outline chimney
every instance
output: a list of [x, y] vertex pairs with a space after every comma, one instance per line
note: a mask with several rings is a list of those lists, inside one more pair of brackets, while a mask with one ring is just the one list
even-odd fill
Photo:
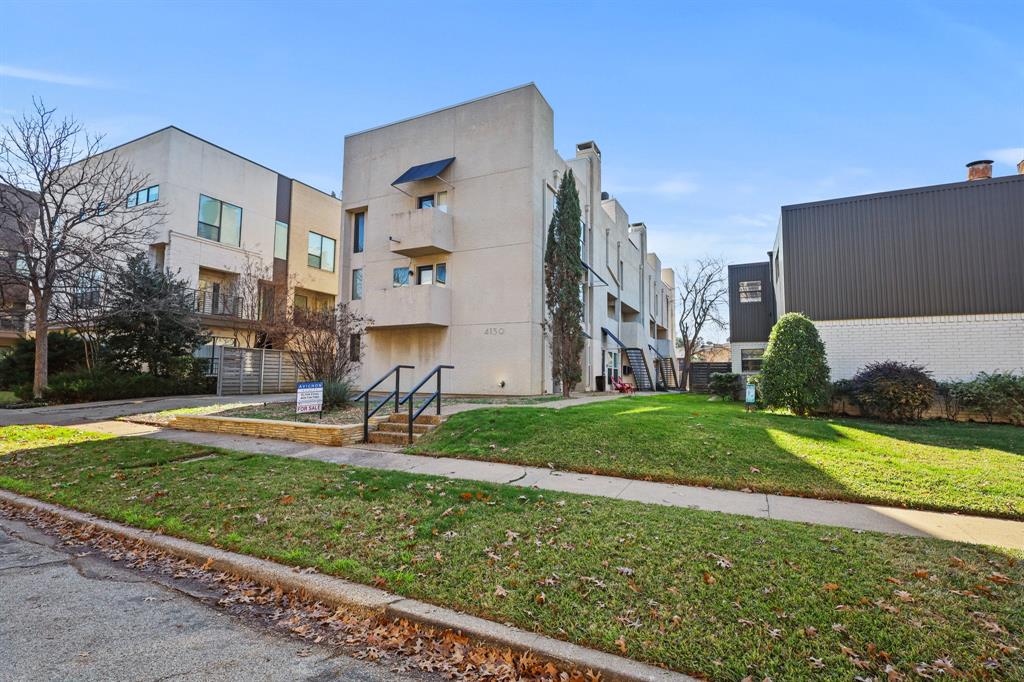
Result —
[[992, 175], [992, 160], [977, 160], [966, 164], [968, 171], [968, 181], [991, 179]]
[[1024, 160], [1021, 160], [1017, 165], [1017, 171], [1019, 175], [1024, 175]]

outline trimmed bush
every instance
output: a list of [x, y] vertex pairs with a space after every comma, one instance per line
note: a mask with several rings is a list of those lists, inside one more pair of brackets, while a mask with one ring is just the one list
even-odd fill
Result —
[[802, 415], [827, 404], [829, 397], [829, 370], [826, 360], [825, 348], [813, 323], [801, 313], [787, 313], [774, 325], [764, 354], [759, 383], [759, 389], [765, 405], [771, 408], [787, 408], [798, 414]]
[[739, 386], [740, 375], [733, 373], [716, 373], [710, 373], [709, 380], [709, 391], [714, 395], [726, 400], [733, 400]]
[[[211, 393], [215, 388], [215, 379], [211, 377], [193, 376], [185, 378], [159, 377], [149, 374], [135, 374], [99, 369], [93, 371], [83, 370], [52, 375], [43, 395], [44, 400], [51, 403], [69, 403], [144, 397]], [[30, 382], [17, 388], [16, 394], [25, 401], [32, 398], [32, 387]]]
[[1006, 372], [983, 373], [970, 381], [958, 382], [957, 395], [961, 406], [965, 409], [984, 415], [990, 423], [997, 417], [1018, 425], [1024, 424], [1024, 376]]
[[917, 420], [933, 403], [936, 392], [936, 384], [924, 367], [896, 361], [887, 361], [869, 364], [859, 371], [853, 379], [853, 390], [856, 401], [866, 413], [888, 422], [899, 422]]

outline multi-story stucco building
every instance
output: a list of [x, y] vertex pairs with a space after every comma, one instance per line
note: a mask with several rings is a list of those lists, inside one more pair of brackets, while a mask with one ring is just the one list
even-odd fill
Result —
[[984, 371], [1018, 371], [1024, 368], [1024, 226], [1024, 161], [1015, 176], [991, 177], [992, 161], [969, 163], [968, 181], [782, 207], [777, 238], [766, 262], [729, 267], [733, 372], [754, 372], [760, 370], [760, 357], [775, 319], [787, 312], [801, 312], [813, 320], [825, 345], [833, 379], [849, 378], [871, 361], [895, 360], [924, 365], [938, 379], [962, 379]]
[[471, 394], [536, 394], [553, 391], [548, 341], [544, 329], [543, 255], [557, 187], [563, 174], [572, 168], [580, 193], [584, 239], [580, 249], [589, 270], [582, 294], [585, 304], [584, 389], [595, 389], [599, 377], [622, 376], [627, 366], [639, 384], [672, 365], [674, 294], [672, 274], [647, 247], [646, 226], [630, 223], [623, 207], [601, 190], [602, 153], [594, 142], [579, 143], [574, 159], [563, 159], [554, 148], [554, 112], [534, 84], [527, 85], [345, 137], [342, 296], [371, 321], [363, 342], [362, 385], [366, 385], [398, 363], [414, 364], [419, 374], [443, 362], [457, 367], [446, 381], [446, 390]]
[[133, 167], [137, 173], [149, 175], [149, 186], [128, 202], [159, 201], [164, 219], [155, 229], [148, 249], [153, 263], [184, 278], [194, 290], [197, 309], [219, 345], [252, 345], [257, 339], [251, 322], [266, 310], [265, 292], [272, 284], [287, 292], [288, 299], [297, 308], [333, 307], [338, 293], [341, 200], [177, 128], [168, 127], [106, 151]]

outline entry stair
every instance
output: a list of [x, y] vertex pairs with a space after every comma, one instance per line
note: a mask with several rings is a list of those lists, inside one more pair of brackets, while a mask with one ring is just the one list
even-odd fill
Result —
[[[394, 413], [389, 416], [388, 420], [377, 424], [375, 429], [371, 429], [369, 435], [369, 442], [375, 444], [408, 445], [408, 415], [404, 413]], [[434, 430], [445, 421], [446, 417], [438, 415], [421, 415], [413, 422], [413, 438], [414, 442], [426, 434]]]
[[[363, 401], [363, 442], [394, 445], [410, 445], [446, 421], [441, 413], [442, 403], [442, 370], [454, 369], [454, 365], [438, 365], [425, 376], [405, 395], [401, 396], [401, 370], [406, 369], [411, 370], [416, 368], [410, 365], [396, 365], [355, 398], [356, 402]], [[393, 376], [394, 388], [371, 408], [371, 393]], [[421, 404], [416, 405], [416, 394], [432, 379], [436, 379], [436, 388]], [[386, 418], [374, 416], [385, 406], [393, 403], [393, 413]], [[423, 414], [433, 404], [435, 414]]]

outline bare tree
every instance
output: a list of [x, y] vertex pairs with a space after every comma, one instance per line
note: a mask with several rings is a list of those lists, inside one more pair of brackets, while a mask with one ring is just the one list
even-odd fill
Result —
[[236, 340], [246, 347], [286, 348], [296, 331], [292, 313], [289, 292], [297, 286], [297, 279], [291, 275], [288, 282], [275, 281], [272, 269], [255, 256], [247, 254], [241, 272], [227, 288], [228, 297], [237, 302], [237, 314], [244, 322], [235, 329]]
[[349, 382], [359, 367], [362, 357], [361, 339], [368, 321], [354, 312], [343, 302], [332, 309], [295, 311], [296, 332], [292, 337], [289, 349], [299, 374], [314, 379], [330, 382]]
[[117, 263], [147, 244], [152, 228], [164, 218], [159, 202], [133, 202], [128, 199], [148, 186], [148, 177], [121, 160], [116, 152], [102, 153], [102, 136], [91, 136], [72, 116], [58, 120], [41, 100], [33, 100], [33, 109], [0, 129], [0, 185], [0, 215], [13, 229], [9, 248], [16, 252], [17, 266], [0, 269], [0, 286], [25, 286], [30, 293], [35, 336], [35, 359], [33, 394], [40, 398], [47, 383], [48, 334], [56, 307], [74, 294], [82, 278], [112, 272]]
[[679, 293], [679, 308], [680, 316], [678, 321], [679, 337], [678, 342], [683, 352], [684, 365], [687, 387], [689, 389], [689, 368], [693, 355], [702, 341], [702, 334], [711, 329], [722, 329], [726, 327], [722, 307], [728, 300], [728, 286], [725, 274], [725, 265], [722, 258], [706, 256], [685, 267], [682, 273], [676, 273], [676, 280]]

